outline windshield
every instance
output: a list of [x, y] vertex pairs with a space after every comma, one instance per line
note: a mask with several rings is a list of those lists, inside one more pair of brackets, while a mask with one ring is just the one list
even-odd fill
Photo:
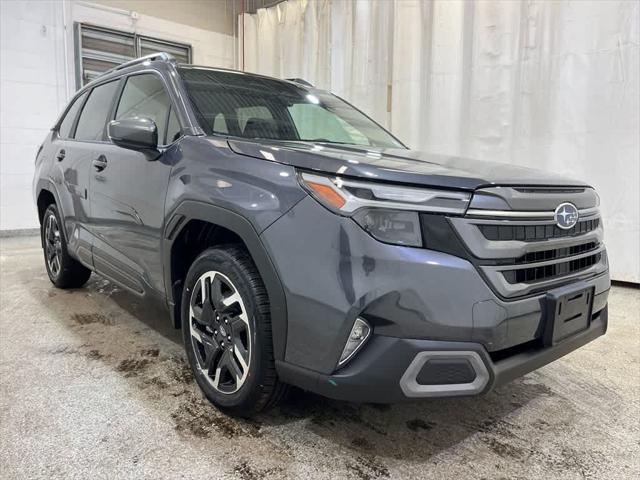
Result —
[[348, 144], [390, 148], [405, 148], [386, 131], [358, 110], [332, 94], [305, 88], [273, 79], [249, 75], [239, 72], [180, 67], [179, 71], [203, 128], [206, 133], [254, 139], [264, 139], [288, 141], [307, 141]]

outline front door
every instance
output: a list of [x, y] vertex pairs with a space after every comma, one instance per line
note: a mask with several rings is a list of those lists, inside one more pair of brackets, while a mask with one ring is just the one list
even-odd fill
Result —
[[157, 126], [160, 146], [158, 156], [120, 147], [110, 142], [104, 144], [95, 152], [90, 175], [91, 217], [94, 230], [93, 259], [96, 270], [113, 279], [139, 294], [153, 293], [164, 296], [163, 271], [161, 249], [165, 199], [172, 166], [170, 160], [177, 145], [165, 145], [179, 135], [179, 126], [172, 112], [168, 95], [161, 77], [155, 73], [133, 74], [127, 78], [114, 115], [116, 120], [125, 118], [144, 117], [153, 120]]

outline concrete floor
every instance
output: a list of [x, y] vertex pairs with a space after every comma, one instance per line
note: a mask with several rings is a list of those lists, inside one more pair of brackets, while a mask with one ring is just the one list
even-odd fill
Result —
[[612, 296], [609, 334], [561, 360], [482, 398], [425, 401], [420, 403], [390, 406], [358, 405], [332, 401], [297, 391], [278, 409], [251, 422], [227, 418], [203, 399], [183, 358], [180, 335], [169, 327], [167, 313], [137, 299], [94, 274], [86, 288], [74, 291], [55, 290], [47, 278], [37, 238], [1, 239], [0, 288], [0, 477], [4, 479], [45, 478], [236, 478], [246, 480], [264, 478], [362, 478], [637, 478], [640, 473], [640, 290], [615, 287]]

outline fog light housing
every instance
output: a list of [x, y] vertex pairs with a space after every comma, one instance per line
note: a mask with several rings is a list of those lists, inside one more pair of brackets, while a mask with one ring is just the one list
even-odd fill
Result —
[[358, 316], [355, 321], [348, 338], [337, 366], [342, 366], [352, 358], [365, 343], [371, 334], [371, 328], [367, 322]]

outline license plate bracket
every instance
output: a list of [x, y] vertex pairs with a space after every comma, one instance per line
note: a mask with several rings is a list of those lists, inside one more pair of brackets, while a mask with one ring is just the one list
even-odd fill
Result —
[[588, 328], [591, 321], [594, 292], [594, 287], [586, 286], [584, 281], [548, 292], [545, 299], [545, 325], [543, 339], [545, 346], [552, 346], [573, 335]]

